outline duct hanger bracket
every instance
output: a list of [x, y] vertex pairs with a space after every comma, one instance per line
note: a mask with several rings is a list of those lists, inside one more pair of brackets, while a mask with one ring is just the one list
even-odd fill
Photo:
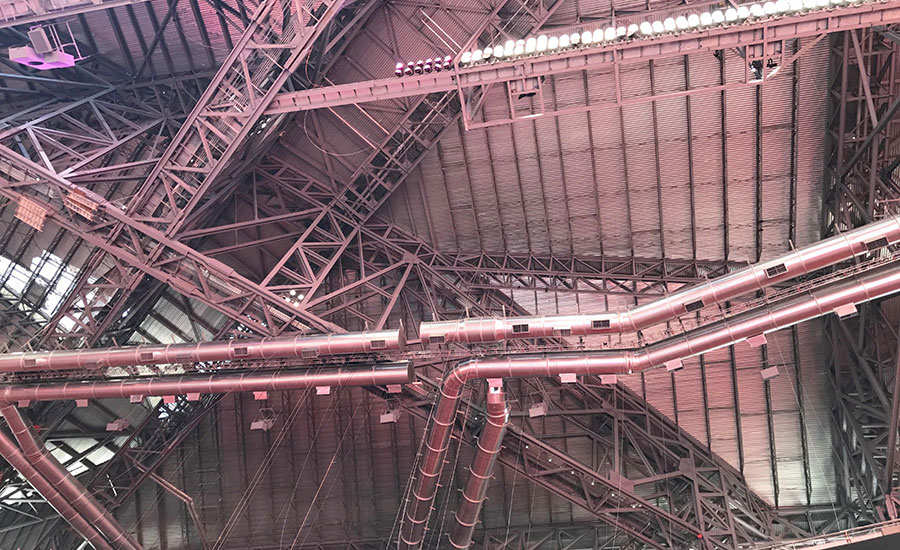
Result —
[[380, 415], [380, 424], [392, 423], [396, 423], [398, 421], [400, 414], [400, 409], [392, 409], [386, 412], [385, 412]]
[[838, 317], [843, 318], [849, 317], [857, 314], [857, 309], [855, 304], [851, 303], [835, 307], [834, 312]]
[[130, 427], [130, 423], [127, 419], [119, 418], [107, 424], [106, 429], [107, 432], [121, 432]]
[[770, 380], [776, 377], [780, 374], [777, 366], [773, 366], [760, 371], [761, 376], [763, 380]]
[[667, 372], [671, 372], [681, 370], [684, 366], [684, 365], [681, 359], [675, 359], [665, 363], [665, 365]]
[[541, 417], [545, 416], [547, 413], [548, 407], [546, 402], [542, 402], [533, 405], [529, 408], [528, 415], [530, 418]]
[[747, 343], [753, 348], [761, 347], [767, 343], [767, 339], [764, 333], [759, 335], [754, 336], [747, 339]]

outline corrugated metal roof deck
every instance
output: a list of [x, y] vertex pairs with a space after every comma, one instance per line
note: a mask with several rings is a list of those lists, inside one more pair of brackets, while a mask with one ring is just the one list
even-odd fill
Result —
[[[450, 129], [390, 201], [388, 210], [394, 221], [430, 238], [439, 249], [467, 252], [481, 251], [570, 255], [594, 255], [718, 259], [753, 262], [788, 250], [792, 223], [796, 225], [796, 246], [817, 240], [819, 232], [828, 44], [822, 42], [798, 60], [797, 68], [804, 85], [794, 89], [792, 68], [784, 68], [777, 77], [760, 87], [761, 109], [757, 110], [757, 87], [750, 86], [724, 92], [702, 92], [689, 97], [538, 119], [465, 132], [461, 123]], [[686, 89], [686, 74], [691, 88], [720, 84], [720, 63], [712, 54], [668, 59], [650, 65], [622, 66], [623, 94], [645, 94], [653, 80], [656, 93]], [[569, 101], [582, 102], [586, 93], [594, 100], [614, 93], [611, 74], [577, 74], [547, 79], [560, 109]], [[726, 83], [742, 77], [743, 58], [733, 51], [725, 52]], [[505, 109], [501, 98], [490, 98], [485, 109]], [[790, 193], [796, 193], [797, 211], [790, 213]], [[757, 173], [756, 156], [761, 156], [762, 173]], [[757, 144], [757, 124], [760, 128], [759, 151]]]

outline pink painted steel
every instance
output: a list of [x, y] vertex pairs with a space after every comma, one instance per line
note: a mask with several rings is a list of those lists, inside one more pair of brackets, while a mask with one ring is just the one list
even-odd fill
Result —
[[[179, 395], [191, 393], [215, 393], [287, 390], [328, 386], [358, 386], [399, 384], [410, 383], [415, 377], [411, 362], [397, 362], [364, 369], [341, 369], [322, 372], [305, 372], [251, 373], [235, 375], [212, 374], [205, 376], [190, 376], [79, 383], [43, 384], [24, 386], [6, 385], [0, 395], [0, 411], [25, 455], [0, 431], [0, 452], [60, 513], [80, 533], [102, 550], [122, 549], [141, 550], [141, 546], [133, 541], [103, 506], [99, 504], [77, 480], [38, 443], [18, 411], [11, 403], [26, 401], [125, 397], [135, 395], [151, 396]], [[113, 544], [112, 548], [93, 531], [93, 525]], [[77, 507], [83, 516], [75, 512], [73, 506]]]
[[486, 400], [487, 419], [477, 444], [477, 449], [470, 468], [470, 475], [461, 494], [461, 500], [455, 516], [455, 522], [449, 535], [449, 541], [452, 547], [460, 549], [469, 548], [481, 508], [488, 488], [495, 462], [500, 451], [508, 420], [509, 413], [504, 392], [500, 386], [489, 390]]
[[35, 469], [19, 448], [4, 432], [0, 430], [0, 455], [14, 468], [19, 472], [22, 476], [66, 521], [75, 531], [89, 542], [95, 550], [113, 550], [113, 548], [103, 537], [67, 500], [62, 494]]
[[310, 358], [320, 356], [389, 351], [402, 351], [405, 347], [405, 336], [402, 329], [392, 330], [310, 336], [298, 336], [267, 338], [260, 340], [234, 340], [189, 344], [119, 347], [70, 351], [30, 352], [0, 355], [0, 372], [20, 372], [52, 370], [93, 369], [97, 368], [212, 361], [280, 359], [297, 357]]
[[[741, 21], [731, 24], [628, 40], [587, 47], [562, 48], [537, 55], [513, 56], [501, 61], [492, 60], [439, 73], [432, 73], [399, 79], [395, 77], [317, 87], [279, 94], [266, 109], [267, 114], [285, 113], [417, 96], [449, 91], [466, 89], [528, 79], [544, 79], [550, 75], [600, 69], [615, 64], [619, 65], [733, 48], [758, 48], [766, 42], [771, 53], [778, 42], [836, 32], [890, 25], [900, 22], [900, 9], [896, 0], [854, 4], [845, 3], [838, 9], [805, 11], [801, 13], [780, 15], [774, 18]], [[596, 27], [589, 23], [568, 29], [570, 31]], [[631, 21], [638, 23], [648, 14], [644, 12]], [[616, 24], [628, 26], [626, 16]], [[710, 2], [707, 7], [720, 7]], [[694, 8], [697, 14], [704, 8]]]
[[290, 390], [317, 387], [368, 386], [384, 386], [390, 384], [404, 384], [412, 382], [415, 376], [411, 363], [404, 361], [375, 366], [367, 369], [340, 369], [321, 372], [301, 372], [251, 373], [230, 375], [224, 374], [153, 378], [133, 378], [114, 381], [51, 383], [32, 385], [4, 385], [0, 391], [0, 403], [15, 403], [21, 401], [40, 401], [86, 399], [125, 398], [132, 396], [159, 396], [195, 394]]
[[626, 374], [664, 365], [668, 362], [698, 355], [743, 341], [750, 337], [782, 329], [831, 312], [841, 306], [867, 301], [900, 291], [900, 263], [894, 263], [802, 294], [769, 307], [761, 308], [677, 336], [639, 350], [473, 359], [459, 364], [443, 378], [437, 405], [432, 414], [432, 425], [425, 437], [425, 454], [419, 462], [418, 479], [412, 486], [411, 495], [401, 527], [398, 548], [406, 550], [419, 548], [424, 540], [425, 528], [437, 490], [439, 478], [463, 388], [468, 381], [478, 379], [529, 377], [550, 377], [565, 374]]
[[30, 464], [86, 519], [111, 542], [113, 547], [130, 550], [142, 550], [142, 546], [133, 541], [125, 531], [104, 507], [98, 503], [78, 481], [42, 446], [38, 443], [16, 408], [8, 404], [1, 404], [0, 411]]
[[511, 339], [550, 337], [565, 335], [614, 334], [641, 330], [660, 322], [675, 318], [700, 308], [750, 292], [824, 268], [866, 252], [871, 248], [880, 248], [900, 241], [900, 217], [892, 216], [883, 220], [822, 241], [779, 257], [680, 291], [648, 304], [620, 312], [542, 317], [517, 317], [504, 319], [482, 318], [420, 323], [420, 336], [423, 342], [436, 343], [466, 343], [493, 342]]

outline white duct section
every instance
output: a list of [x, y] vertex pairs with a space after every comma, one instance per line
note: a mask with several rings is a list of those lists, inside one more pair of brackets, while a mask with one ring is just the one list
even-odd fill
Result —
[[900, 241], [900, 217], [893, 216], [791, 252], [775, 259], [757, 264], [705, 283], [681, 290], [654, 302], [620, 312], [542, 317], [517, 317], [506, 319], [482, 318], [420, 323], [420, 336], [423, 342], [434, 344], [449, 343], [478, 343], [527, 338], [556, 337], [572, 335], [617, 334], [642, 330], [657, 323], [672, 319], [716, 303], [724, 305], [726, 300], [830, 266], [853, 257]]
[[419, 549], [424, 540], [425, 529], [438, 488], [438, 483], [465, 384], [471, 380], [525, 377], [550, 377], [563, 375], [626, 374], [680, 362], [684, 359], [737, 343], [752, 337], [786, 328], [807, 320], [827, 314], [845, 306], [875, 299], [900, 291], [900, 263], [895, 263], [804, 293], [771, 306], [759, 308], [638, 350], [482, 358], [461, 362], [443, 377], [438, 402], [432, 413], [424, 445], [425, 453], [421, 459], [401, 526], [398, 547], [402, 550]]

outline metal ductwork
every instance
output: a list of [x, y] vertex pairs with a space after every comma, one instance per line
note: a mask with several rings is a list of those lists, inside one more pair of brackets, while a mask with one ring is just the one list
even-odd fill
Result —
[[142, 550], [141, 546], [134, 542], [109, 512], [90, 495], [86, 488], [59, 463], [42, 445], [38, 443], [16, 408], [8, 404], [0, 404], [0, 412], [6, 421], [12, 433], [31, 465], [92, 525], [106, 537], [113, 547], [129, 550]]
[[642, 330], [653, 325], [700, 309], [715, 303], [724, 304], [725, 300], [821, 269], [870, 251], [874, 251], [900, 241], [900, 217], [892, 216], [883, 220], [819, 242], [766, 262], [759, 263], [711, 281], [682, 290], [648, 304], [619, 312], [543, 317], [518, 317], [506, 319], [482, 318], [420, 323], [420, 336], [423, 342], [433, 344], [495, 342], [510, 339], [556, 337], [573, 335], [616, 334]]
[[390, 384], [407, 384], [415, 379], [411, 362], [403, 361], [379, 365], [365, 369], [340, 369], [321, 372], [309, 371], [294, 372], [284, 371], [272, 373], [217, 374], [170, 377], [154, 377], [82, 382], [48, 383], [29, 385], [6, 385], [0, 388], [0, 403], [85, 399], [126, 398], [133, 396], [163, 396], [197, 394], [290, 390], [318, 387], [368, 386], [382, 386]]
[[300, 358], [310, 359], [322, 356], [393, 351], [402, 351], [405, 347], [405, 337], [402, 327], [396, 330], [305, 336], [276, 337], [257, 340], [234, 340], [188, 344], [118, 347], [85, 350], [13, 353], [0, 356], [0, 371], [5, 373], [51, 370], [95, 369], [100, 368], [221, 361], [248, 360], [262, 360]]
[[113, 548], [91, 523], [85, 519], [53, 485], [49, 482], [36, 470], [18, 447], [4, 432], [0, 431], [0, 454], [12, 467], [16, 469], [35, 490], [65, 519], [68, 524], [97, 550], [114, 550]]
[[424, 539], [425, 528], [438, 487], [438, 482], [464, 386], [469, 380], [482, 379], [528, 377], [549, 377], [567, 374], [627, 374], [665, 365], [680, 364], [681, 360], [743, 341], [749, 338], [785, 328], [834, 311], [840, 307], [871, 300], [900, 291], [900, 265], [896, 262], [799, 295], [770, 306], [756, 309], [660, 342], [639, 350], [485, 358], [461, 362], [443, 377], [438, 402], [432, 413], [431, 426], [425, 437], [425, 454], [419, 462], [417, 478], [412, 486], [411, 495], [401, 527], [398, 545], [402, 550], [419, 549]]
[[462, 491], [460, 504], [454, 518], [455, 522], [449, 535], [449, 542], [453, 548], [462, 549], [469, 548], [481, 508], [484, 501], [497, 457], [500, 451], [508, 420], [509, 412], [502, 386], [490, 387], [486, 400], [486, 410], [487, 416], [483, 430], [478, 440], [468, 479]]
[[22, 450], [0, 431], [0, 453], [69, 523], [79, 533], [99, 550], [127, 549], [141, 550], [141, 546], [133, 541], [109, 513], [35, 438], [13, 403], [31, 401], [144, 396], [287, 390], [317, 387], [366, 386], [411, 383], [415, 377], [411, 362], [396, 362], [363, 369], [341, 369], [326, 371], [226, 374], [103, 381], [28, 385], [5, 385], [0, 396], [0, 411]]

